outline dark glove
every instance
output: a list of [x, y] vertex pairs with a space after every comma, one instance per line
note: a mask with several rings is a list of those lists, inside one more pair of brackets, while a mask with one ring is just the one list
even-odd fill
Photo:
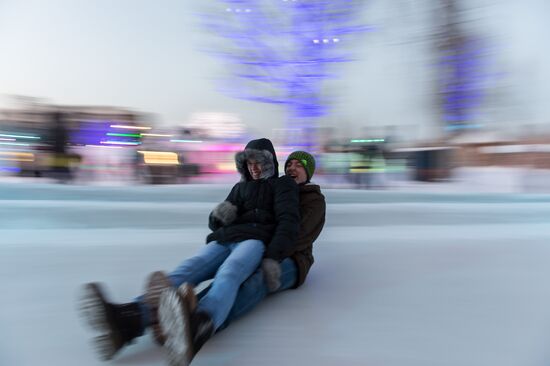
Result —
[[224, 201], [216, 206], [212, 212], [212, 215], [217, 219], [222, 222], [224, 226], [232, 223], [236, 219], [237, 215], [238, 208], [229, 201]]
[[269, 258], [264, 258], [261, 265], [263, 272], [264, 276], [264, 280], [268, 288], [269, 292], [274, 292], [280, 288], [281, 284], [280, 279], [281, 273], [281, 269], [280, 265], [276, 260]]

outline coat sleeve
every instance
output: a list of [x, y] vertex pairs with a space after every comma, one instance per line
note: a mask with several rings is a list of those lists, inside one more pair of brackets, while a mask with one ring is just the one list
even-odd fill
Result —
[[301, 214], [301, 222], [297, 242], [296, 250], [303, 250], [310, 246], [319, 236], [324, 226], [326, 211], [326, 203], [323, 195], [319, 195], [315, 200], [307, 203], [301, 202], [300, 212]]
[[267, 246], [265, 257], [280, 261], [292, 254], [296, 239], [298, 234], [300, 221], [299, 206], [299, 191], [298, 186], [292, 178], [285, 176], [278, 178], [274, 186], [274, 210], [277, 224], [271, 241]]
[[[237, 182], [236, 186], [235, 184], [225, 200], [230, 202], [234, 205], [238, 207], [238, 197], [239, 185]], [[211, 211], [209, 217], [209, 221], [208, 225], [210, 229], [210, 230], [215, 231], [222, 227], [223, 223], [213, 215], [213, 211]]]

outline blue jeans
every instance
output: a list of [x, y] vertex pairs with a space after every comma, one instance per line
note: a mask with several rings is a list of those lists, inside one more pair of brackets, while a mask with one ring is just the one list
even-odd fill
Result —
[[[223, 323], [217, 330], [221, 330], [227, 327], [233, 321], [252, 310], [255, 307], [265, 298], [270, 294], [264, 280], [262, 270], [258, 269], [255, 273], [248, 278], [240, 287], [238, 291], [237, 296], [227, 317]], [[281, 287], [275, 292], [280, 292], [292, 288], [296, 283], [298, 276], [298, 271], [295, 262], [290, 258], [286, 258], [281, 263]], [[211, 286], [198, 293], [198, 298], [201, 299], [209, 294]]]
[[[204, 281], [214, 278], [209, 292], [198, 302], [198, 310], [205, 310], [212, 318], [215, 329], [220, 327], [228, 315], [235, 299], [240, 285], [247, 279], [260, 264], [265, 248], [262, 241], [251, 239], [236, 243], [220, 244], [215, 241], [209, 243], [200, 250], [198, 254], [182, 262], [175, 270], [167, 275], [175, 289], [185, 282], [195, 286]], [[140, 296], [137, 300], [141, 303], [144, 319], [144, 324], [149, 326], [149, 310]]]

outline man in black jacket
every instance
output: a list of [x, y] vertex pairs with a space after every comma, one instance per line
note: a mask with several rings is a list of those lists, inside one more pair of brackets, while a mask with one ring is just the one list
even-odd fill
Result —
[[123, 304], [114, 304], [107, 301], [99, 284], [93, 283], [85, 285], [82, 306], [83, 313], [91, 325], [103, 333], [95, 340], [101, 359], [109, 359], [134, 338], [143, 334], [145, 327], [152, 326], [157, 341], [163, 343], [163, 337], [158, 326], [157, 313], [161, 291], [167, 287], [177, 288], [185, 282], [194, 286], [208, 279], [214, 279], [210, 291], [194, 307], [196, 324], [201, 330], [202, 337], [205, 341], [222, 325], [230, 311], [240, 285], [256, 270], [263, 258], [266, 263], [277, 262], [290, 255], [299, 229], [298, 186], [291, 177], [278, 177], [278, 164], [272, 143], [267, 138], [249, 141], [243, 152], [236, 154], [235, 161], [242, 180], [233, 187], [224, 202], [220, 203], [210, 214], [209, 223], [212, 233], [208, 235], [205, 246], [193, 257], [188, 259], [167, 275], [161, 272], [155, 272], [150, 276], [145, 296], [138, 297], [134, 302]]
[[[286, 251], [287, 256], [282, 260], [278, 258], [265, 258], [262, 264], [262, 268], [257, 271], [241, 285], [228, 317], [218, 330], [225, 328], [232, 321], [248, 312], [261, 302], [270, 293], [299, 287], [304, 281], [313, 263], [312, 248], [324, 225], [326, 204], [319, 186], [310, 182], [315, 169], [315, 161], [312, 155], [303, 151], [295, 151], [288, 156], [285, 165], [285, 174], [294, 180], [299, 185], [300, 193], [300, 213], [301, 217], [299, 234], [296, 241], [289, 244], [290, 250]], [[192, 284], [184, 284], [177, 290], [168, 290], [163, 293], [160, 303], [159, 317], [161, 326], [165, 332], [167, 338], [165, 345], [171, 365], [188, 365], [211, 334], [205, 336], [200, 326], [200, 315], [196, 310], [197, 299]], [[208, 295], [213, 287], [208, 287], [197, 296], [201, 299]]]

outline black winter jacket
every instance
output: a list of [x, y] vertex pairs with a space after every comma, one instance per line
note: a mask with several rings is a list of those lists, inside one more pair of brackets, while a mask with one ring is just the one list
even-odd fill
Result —
[[[272, 143], [267, 139], [260, 139], [249, 142], [243, 151], [236, 154], [235, 158], [237, 169], [241, 175], [241, 181], [233, 187], [226, 200], [237, 207], [237, 215], [234, 221], [225, 225], [211, 213], [209, 219], [209, 227], [213, 232], [207, 236], [207, 242], [216, 241], [221, 244], [239, 242], [249, 239], [261, 240], [266, 246], [265, 257], [274, 259], [279, 261], [291, 255], [294, 251], [293, 247], [298, 233], [300, 223], [298, 186], [292, 178], [284, 176], [278, 177], [278, 164]], [[254, 181], [247, 170], [247, 159], [254, 159], [262, 164], [262, 173], [260, 179]]]

